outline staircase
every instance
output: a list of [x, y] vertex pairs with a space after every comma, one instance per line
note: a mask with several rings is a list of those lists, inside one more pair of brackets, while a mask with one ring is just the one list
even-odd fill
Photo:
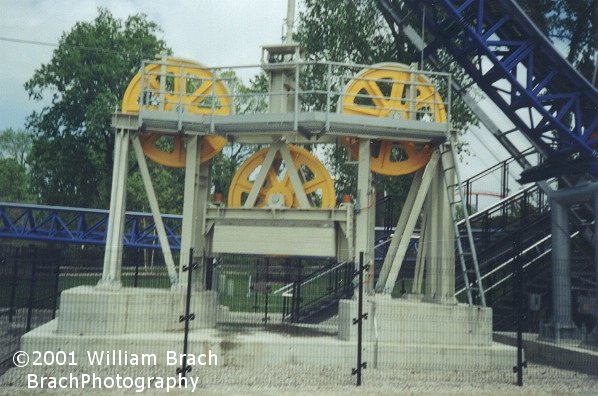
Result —
[[292, 323], [319, 323], [338, 313], [338, 300], [351, 297], [353, 292], [354, 264], [350, 262], [343, 262], [325, 266], [273, 292], [273, 294], [281, 294], [283, 298], [283, 322]]

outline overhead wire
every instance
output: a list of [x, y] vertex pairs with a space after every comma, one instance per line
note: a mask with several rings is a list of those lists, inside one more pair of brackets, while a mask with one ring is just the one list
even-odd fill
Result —
[[127, 55], [127, 52], [114, 50], [98, 47], [71, 45], [55, 43], [33, 40], [29, 40], [10, 37], [0, 36], [0, 41], [10, 42], [20, 44], [25, 44], [58, 48], [59, 47], [63, 46], [70, 49], [77, 49], [81, 50], [94, 52], [114, 54], [123, 55]]

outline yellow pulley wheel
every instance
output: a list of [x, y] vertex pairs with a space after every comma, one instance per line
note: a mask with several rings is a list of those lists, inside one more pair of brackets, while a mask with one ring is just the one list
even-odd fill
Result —
[[[122, 112], [134, 114], [139, 113], [139, 101], [142, 84], [144, 88], [143, 108], [150, 110], [176, 111], [181, 105], [185, 112], [208, 115], [228, 115], [231, 111], [230, 97], [226, 87], [222, 82], [214, 79], [213, 73], [197, 63], [177, 58], [168, 58], [163, 64], [157, 63], [148, 64], [144, 69], [142, 82], [142, 72], [138, 72], [129, 83], [122, 100]], [[140, 139], [145, 155], [155, 162], [168, 167], [181, 168], [185, 166], [185, 143], [182, 136], [173, 136], [156, 133], [148, 133], [142, 135]], [[219, 153], [227, 142], [225, 138], [218, 136], [207, 136], [202, 139], [200, 158], [201, 163], [206, 162]]]
[[[361, 71], [350, 81], [345, 90], [341, 103], [341, 111], [346, 114], [360, 115], [440, 122], [446, 122], [446, 111], [443, 103], [433, 84], [421, 74], [413, 74], [405, 65], [394, 63], [383, 63]], [[396, 176], [412, 173], [426, 165], [430, 158], [433, 149], [428, 145], [411, 142], [377, 141], [372, 148], [371, 168], [372, 172], [384, 175]], [[357, 159], [358, 147], [355, 139], [345, 138], [341, 141], [349, 150], [353, 159]], [[410, 87], [414, 88], [416, 92], [410, 92]]]
[[[303, 191], [312, 207], [327, 208], [334, 208], [336, 204], [336, 195], [332, 179], [324, 166], [318, 159], [305, 149], [292, 145], [287, 145], [295, 168], [300, 176]], [[263, 185], [259, 190], [254, 207], [260, 207], [271, 206], [277, 203], [281, 206], [292, 208], [300, 207], [290, 178], [280, 152], [277, 152], [268, 171]], [[228, 207], [243, 207], [254, 185], [255, 180], [262, 166], [270, 148], [265, 148], [255, 153], [243, 163], [233, 178], [229, 189], [228, 202]]]

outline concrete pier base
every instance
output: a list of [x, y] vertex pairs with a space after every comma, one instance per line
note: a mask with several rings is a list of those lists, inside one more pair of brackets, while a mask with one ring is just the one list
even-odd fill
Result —
[[[492, 342], [492, 312], [490, 308], [476, 307], [462, 304], [446, 305], [426, 303], [409, 299], [393, 299], [386, 296], [369, 297], [363, 311], [369, 314], [364, 326], [364, 340], [374, 346], [370, 359], [379, 367], [458, 370], [468, 368], [476, 368], [481, 370], [510, 369], [516, 360], [516, 348]], [[354, 326], [352, 320], [357, 317], [357, 301], [349, 300], [341, 300], [339, 307], [339, 338], [345, 340], [357, 340], [357, 326]]]
[[[428, 370], [511, 370], [515, 360], [515, 348], [492, 341], [491, 309], [461, 305], [443, 305], [383, 297], [370, 297], [365, 305], [369, 316], [364, 328], [363, 358], [371, 369], [386, 368]], [[87, 364], [88, 352], [107, 351], [113, 355], [154, 354], [157, 360], [156, 365], [168, 366], [167, 354], [183, 353], [183, 326], [178, 319], [184, 308], [184, 292], [175, 290], [123, 289], [119, 291], [98, 290], [92, 287], [79, 287], [63, 293], [58, 318], [24, 335], [21, 342], [21, 349], [25, 351], [73, 351], [79, 365]], [[197, 292], [192, 303], [197, 319], [191, 322], [194, 327], [189, 334], [188, 352], [192, 354], [217, 354], [218, 365], [257, 367], [284, 364], [301, 364], [316, 367], [335, 367], [349, 370], [354, 367], [357, 351], [356, 327], [351, 322], [357, 314], [357, 301], [341, 299], [337, 321], [338, 327], [330, 325], [292, 325], [273, 323], [267, 325], [255, 323], [254, 313], [233, 313], [224, 308], [218, 309], [214, 294], [210, 292]]]
[[[89, 286], [79, 286], [65, 291], [61, 294], [60, 307], [56, 324], [56, 333], [61, 334], [90, 335], [114, 335], [168, 331], [183, 329], [183, 324], [179, 320], [179, 316], [185, 313], [186, 291], [181, 288], [165, 289], [135, 288], [123, 288], [111, 290]], [[216, 324], [216, 314], [217, 308], [216, 293], [212, 291], [193, 292], [191, 302], [191, 312], [195, 313], [196, 320], [190, 321], [192, 328], [213, 328]]]

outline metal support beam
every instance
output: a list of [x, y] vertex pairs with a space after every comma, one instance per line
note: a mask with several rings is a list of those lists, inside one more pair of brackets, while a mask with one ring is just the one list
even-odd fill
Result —
[[121, 288], [121, 274], [123, 247], [123, 238], [125, 221], [126, 199], [128, 168], [129, 134], [127, 130], [122, 129], [116, 131], [115, 138], [114, 159], [112, 177], [110, 208], [108, 220], [102, 279], [98, 282], [98, 287], [109, 288]]
[[404, 207], [400, 217], [407, 216], [407, 221], [399, 219], [399, 223], [404, 222], [406, 227], [402, 230], [396, 228], [395, 233], [401, 233], [401, 239], [395, 255], [392, 261], [392, 265], [388, 273], [388, 277], [384, 283], [383, 294], [391, 294], [398, 276], [403, 259], [405, 254], [412, 234], [414, 230], [434, 174], [440, 158], [439, 150], [435, 150], [432, 155], [425, 169], [421, 183], [411, 208]]
[[402, 230], [404, 230], [415, 201], [418, 192], [421, 186], [424, 170], [422, 169], [415, 173], [414, 177], [404, 204], [398, 221], [386, 254], [378, 279], [375, 290], [379, 293], [383, 291], [383, 287], [387, 279], [399, 246], [399, 244], [403, 236]]
[[189, 261], [189, 252], [192, 247], [197, 254], [202, 254], [201, 250], [195, 245], [197, 228], [196, 218], [199, 210], [199, 204], [196, 190], [199, 183], [199, 161], [201, 144], [198, 136], [188, 137], [186, 149], [186, 160], [184, 186], [184, 193], [183, 214], [181, 238], [181, 245], [179, 265], [179, 283], [184, 282], [183, 267], [187, 265]]
[[279, 148], [282, 158], [285, 162], [286, 168], [286, 172], [290, 180], [292, 185], [295, 192], [295, 195], [299, 203], [299, 207], [303, 209], [310, 208], [311, 206], [306, 195], [303, 187], [303, 183], [300, 178], [298, 171], [295, 167], [295, 164], [293, 159], [286, 144], [279, 143]]
[[455, 234], [448, 195], [450, 191], [445, 187], [445, 182], [452, 183], [454, 179], [455, 169], [454, 164], [448, 164], [443, 155], [439, 164], [436, 168], [424, 208], [426, 223], [423, 232], [420, 237], [420, 245], [426, 253], [422, 256], [426, 266], [426, 279], [424, 301], [445, 304], [454, 304], [456, 301], [454, 297], [455, 259]]
[[167, 269], [171, 284], [175, 284], [177, 281], [177, 275], [171, 249], [160, 212], [159, 206], [149, 172], [147, 164], [139, 138], [136, 135], [132, 140], [133, 146], [139, 167], [146, 193], [150, 206], [152, 215]]
[[[357, 200], [355, 220], [355, 252], [364, 252], [364, 259], [366, 264], [373, 264], [374, 254], [373, 234], [374, 230], [370, 223], [375, 216], [375, 206], [371, 182], [370, 159], [370, 139], [359, 139], [359, 145], [358, 173], [357, 196]], [[356, 265], [356, 270], [358, 270], [358, 260], [354, 258]], [[370, 287], [368, 287], [367, 293], [370, 291]]]
[[264, 184], [266, 180], [268, 173], [271, 168], [278, 149], [277, 143], [274, 143], [269, 149], [265, 157], [260, 170], [256, 178], [245, 202], [244, 205], [245, 208], [250, 208], [254, 207], [260, 191]]
[[425, 265], [425, 259], [428, 255], [428, 245], [423, 243], [422, 242], [422, 237], [426, 232], [428, 221], [427, 217], [427, 213], [423, 212], [422, 215], [420, 231], [420, 237], [418, 245], [415, 268], [414, 273], [414, 278], [412, 286], [411, 295], [421, 295], [423, 292], [423, 280]]
[[576, 328], [572, 320], [571, 292], [570, 247], [569, 213], [566, 206], [552, 198], [550, 202], [551, 210], [552, 254], [552, 286], [553, 316], [551, 325], [552, 331], [548, 336], [556, 341], [569, 338], [576, 338]]
[[437, 167], [432, 174], [430, 186], [423, 209], [426, 214], [426, 219], [428, 223], [425, 228], [425, 233], [420, 236], [420, 244], [426, 246], [428, 255], [424, 256], [425, 268], [425, 274], [424, 301], [431, 302], [436, 302], [437, 296], [438, 273], [439, 261], [441, 257], [439, 254], [441, 240], [446, 236], [443, 235], [441, 214], [439, 209], [443, 183], [441, 176], [438, 174]]

